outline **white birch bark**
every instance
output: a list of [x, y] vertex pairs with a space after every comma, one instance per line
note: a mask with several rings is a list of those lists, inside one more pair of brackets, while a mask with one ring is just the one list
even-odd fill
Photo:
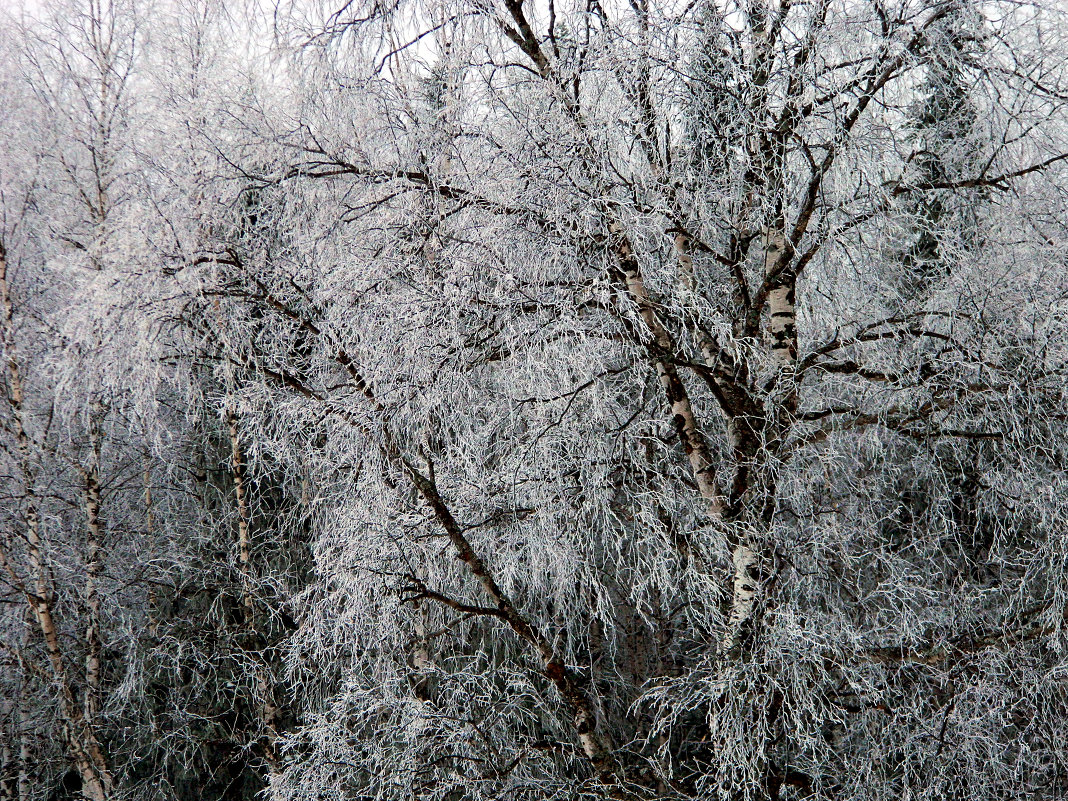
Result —
[[100, 448], [98, 420], [91, 422], [92, 462], [84, 472], [84, 497], [87, 531], [87, 547], [85, 595], [87, 614], [85, 637], [86, 654], [84, 708], [87, 726], [95, 727], [99, 711], [101, 692], [101, 644], [100, 621], [101, 603], [98, 590], [98, 586], [103, 567], [102, 537], [103, 533], [100, 517], [101, 499], [99, 476], [99, 464]]
[[708, 446], [697, 420], [688, 394], [675, 366], [671, 360], [675, 355], [676, 347], [670, 335], [661, 322], [646, 288], [637, 259], [621, 225], [615, 220], [610, 227], [617, 240], [616, 246], [618, 259], [623, 272], [627, 290], [648, 330], [657, 353], [655, 360], [658, 377], [669, 401], [671, 414], [700, 493], [706, 504], [707, 512], [711, 517], [720, 518], [723, 511], [723, 504], [715, 479], [715, 469]]
[[[732, 547], [733, 578], [731, 607], [725, 634], [720, 646], [722, 654], [729, 654], [737, 651], [746, 622], [753, 616], [759, 584], [759, 555], [742, 541]], [[688, 236], [679, 232], [675, 239], [681, 281], [685, 295], [689, 298], [696, 294], [696, 281]], [[718, 348], [698, 326], [694, 326], [694, 335], [707, 367], [714, 370], [719, 362]], [[739, 448], [740, 431], [734, 420], [728, 419], [728, 428], [732, 441], [732, 447]], [[765, 259], [766, 264], [773, 265], [782, 251], [769, 246]]]
[[777, 370], [792, 369], [797, 360], [797, 345], [795, 299], [795, 281], [792, 276], [784, 272], [776, 277], [773, 272], [784, 269], [780, 262], [785, 249], [785, 235], [781, 226], [777, 225], [766, 230], [764, 261], [766, 279], [772, 282], [767, 298], [769, 321], [767, 330], [769, 347], [773, 365]]
[[82, 780], [84, 794], [92, 801], [107, 801], [111, 794], [113, 782], [106, 758], [82, 709], [77, 705], [60, 644], [60, 636], [53, 613], [53, 595], [43, 551], [38, 502], [33, 489], [33, 472], [30, 466], [31, 441], [25, 426], [25, 401], [21, 370], [14, 347], [14, 313], [7, 276], [6, 254], [0, 243], [0, 304], [3, 310], [4, 336], [8, 359], [9, 402], [12, 407], [16, 441], [24, 484], [26, 532], [27, 567], [33, 582], [33, 591], [27, 593], [27, 601], [40, 629], [48, 658], [68, 752]]
[[229, 407], [226, 412], [231, 448], [231, 468], [238, 514], [238, 554], [243, 614], [247, 626], [251, 628], [253, 624], [254, 607], [251, 589], [251, 549], [249, 537], [249, 513], [246, 494], [243, 453], [240, 443], [237, 416]]
[[[766, 335], [771, 363], [778, 376], [792, 383], [797, 357], [796, 315], [795, 306], [795, 281], [782, 262], [786, 247], [783, 225], [779, 222], [765, 230], [763, 254], [765, 280], [769, 286], [767, 298], [768, 320]], [[725, 654], [736, 653], [742, 642], [747, 624], [753, 619], [761, 586], [760, 571], [761, 555], [744, 540], [735, 544], [732, 553], [733, 573], [731, 606], [721, 650]], [[796, 404], [796, 392], [791, 386], [786, 389], [785, 406], [791, 408]]]

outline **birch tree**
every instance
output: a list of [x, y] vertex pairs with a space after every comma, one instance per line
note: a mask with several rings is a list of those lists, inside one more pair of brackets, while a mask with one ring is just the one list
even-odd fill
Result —
[[300, 2], [249, 11], [185, 0], [156, 7], [76, 3], [5, 25], [2, 101], [15, 110], [2, 149], [3, 583], [2, 797], [172, 798], [683, 799], [1057, 798], [1064, 794], [1065, 304], [1066, 25], [1061, 9], [1009, 0], [748, 0], [744, 2]]
[[[1056, 416], [1020, 414], [1059, 403], [1059, 226], [1042, 205], [1059, 206], [1063, 139], [1054, 12], [1022, 5], [905, 2], [665, 6], [345, 6], [295, 18], [296, 109], [259, 115], [264, 150], [244, 170], [287, 236], [218, 290], [228, 297], [221, 333], [278, 455], [317, 454], [321, 579], [294, 654], [296, 686], [324, 688], [319, 666], [340, 649], [346, 656], [317, 718], [293, 737], [284, 790], [463, 796], [533, 793], [769, 797], [796, 794], [893, 798], [936, 785], [948, 797], [1054, 793], [1059, 781], [1037, 729], [1002, 711], [1030, 699], [1052, 715], [1061, 613], [1050, 558], [1058, 546], [1056, 457], [1039, 443], [1061, 441]], [[947, 278], [930, 301], [897, 307], [886, 292], [910, 246], [897, 216], [903, 202], [917, 209], [936, 195], [978, 209], [985, 249], [940, 252]], [[935, 174], [907, 127], [911, 109], [945, 79], [947, 58], [960, 61], [970, 83], [951, 86], [982, 118], [955, 173]], [[948, 463], [982, 459], [969, 520], [955, 512]], [[446, 77], [443, 108], [419, 96], [425, 71]], [[958, 32], [966, 15], [985, 44], [961, 56]], [[895, 481], [905, 474], [926, 483], [925, 499], [903, 500]], [[272, 331], [253, 340], [235, 335], [263, 317]], [[997, 580], [973, 563], [988, 559], [998, 551]], [[1047, 755], [1010, 770], [1028, 748]]]
[[[198, 542], [174, 542], [174, 532], [203, 524], [196, 506], [187, 502], [172, 439], [182, 442], [181, 416], [198, 413], [193, 408], [168, 416], [176, 395], [155, 396], [168, 354], [158, 347], [159, 324], [144, 315], [156, 289], [152, 271], [144, 272], [146, 216], [131, 139], [132, 87], [140, 20], [133, 6], [89, 3], [34, 9], [40, 16], [19, 21], [4, 96], [12, 111], [11, 141], [3, 159], [3, 264], [0, 270], [5, 360], [4, 449], [12, 503], [5, 511], [4, 567], [13, 603], [29, 608], [31, 628], [17, 610], [3, 640], [22, 708], [5, 744], [17, 745], [18, 797], [23, 800], [67, 792], [98, 800], [170, 783], [182, 756], [182, 717], [161, 735], [153, 706], [160, 674], [168, 681], [171, 705], [189, 713], [181, 670], [170, 670], [188, 644], [175, 641], [183, 614], [174, 614], [160, 637], [159, 612], [172, 612], [171, 560], [193, 558]], [[167, 755], [154, 765], [161, 775], [143, 777], [140, 768], [161, 750]], [[158, 658], [163, 646], [176, 649], [170, 660]]]

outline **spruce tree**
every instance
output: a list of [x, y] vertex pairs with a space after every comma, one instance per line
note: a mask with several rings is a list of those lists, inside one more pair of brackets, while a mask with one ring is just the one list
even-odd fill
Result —
[[694, 167], [704, 181], [711, 177], [721, 177], [729, 162], [731, 146], [740, 138], [741, 106], [733, 80], [734, 66], [730, 60], [730, 29], [724, 23], [722, 12], [713, 3], [705, 3], [698, 16], [696, 40], [689, 64], [685, 110], [686, 133], [692, 150]]
[[973, 0], [957, 0], [938, 25], [934, 26], [927, 40], [925, 76], [910, 111], [913, 149], [914, 183], [918, 190], [910, 195], [906, 210], [910, 218], [910, 241], [901, 259], [905, 268], [905, 295], [914, 297], [929, 291], [931, 283], [951, 272], [953, 253], [976, 250], [981, 244], [979, 213], [983, 199], [982, 191], [963, 195], [948, 185], [978, 174], [982, 152], [980, 116], [971, 92], [982, 51], [982, 15]]

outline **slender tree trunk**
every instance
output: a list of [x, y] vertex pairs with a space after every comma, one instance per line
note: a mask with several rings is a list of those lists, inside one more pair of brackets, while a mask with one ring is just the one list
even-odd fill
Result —
[[700, 493], [705, 502], [710, 516], [718, 518], [723, 514], [723, 503], [715, 481], [715, 468], [708, 445], [699, 425], [687, 391], [674, 363], [677, 354], [675, 344], [660, 320], [645, 285], [637, 258], [619, 222], [613, 222], [612, 227], [618, 261], [624, 277], [626, 288], [651, 336], [658, 377], [667, 397], [675, 427], [690, 465]]
[[102, 674], [101, 657], [102, 647], [100, 625], [101, 602], [98, 590], [103, 566], [103, 532], [100, 518], [101, 500], [99, 477], [99, 460], [100, 448], [97, 424], [94, 420], [91, 437], [93, 441], [92, 464], [84, 472], [84, 497], [87, 525], [87, 550], [85, 596], [87, 612], [85, 643], [86, 648], [84, 709], [87, 726], [96, 727], [100, 708]]
[[0, 243], [0, 304], [3, 310], [4, 336], [8, 359], [9, 402], [12, 407], [14, 431], [24, 485], [26, 544], [29, 573], [33, 578], [33, 590], [27, 592], [27, 601], [43, 637], [63, 725], [63, 735], [70, 756], [82, 779], [83, 793], [92, 801], [106, 801], [110, 797], [113, 781], [103, 751], [75, 698], [63, 658], [58, 629], [53, 614], [53, 596], [43, 551], [38, 502], [34, 492], [34, 475], [31, 466], [31, 442], [25, 426], [24, 391], [20, 366], [14, 348], [14, 315], [7, 277], [6, 253]]
[[[15, 779], [18, 772], [18, 764], [11, 741], [22, 738], [11, 736], [5, 731], [3, 744], [0, 748], [0, 801], [16, 801], [16, 783]], [[13, 728], [19, 726], [20, 722], [18, 715], [10, 715]]]
[[[231, 467], [238, 513], [238, 553], [244, 627], [250, 638], [257, 635], [251, 571], [251, 547], [249, 531], [250, 512], [245, 481], [244, 460], [237, 415], [232, 408], [227, 408], [226, 415], [231, 447]], [[263, 734], [263, 755], [272, 778], [280, 773], [280, 764], [276, 750], [279, 710], [275, 700], [274, 684], [260, 651], [252, 655], [255, 662], [256, 697]]]
[[228, 408], [226, 412], [231, 448], [231, 467], [238, 513], [238, 555], [243, 613], [246, 626], [251, 629], [253, 625], [254, 606], [251, 589], [251, 551], [249, 535], [249, 513], [246, 492], [242, 449], [240, 443], [237, 417], [233, 410]]
[[76, 703], [67, 672], [60, 644], [60, 640], [52, 609], [52, 594], [47, 577], [47, 568], [44, 562], [39, 517], [35, 507], [27, 511], [27, 541], [31, 572], [35, 579], [35, 590], [30, 601], [43, 637], [63, 722], [64, 735], [69, 751], [82, 780], [84, 794], [93, 801], [106, 801], [110, 796], [113, 783], [104, 753], [81, 709]]
[[[31, 801], [32, 788], [30, 782], [30, 766], [33, 756], [33, 728], [29, 712], [29, 705], [22, 696], [25, 691], [25, 682], [23, 682], [19, 699], [18, 716], [19, 758], [17, 780], [17, 796], [20, 801]], [[34, 616], [31, 608], [27, 604], [24, 621], [25, 629], [22, 661], [26, 660], [29, 654], [29, 647], [34, 626]], [[30, 667], [26, 666], [23, 671], [28, 671]]]
[[[143, 474], [143, 496], [145, 507], [145, 540], [153, 554], [155, 551], [155, 513], [151, 485], [151, 467], [147, 453], [146, 462]], [[150, 636], [156, 637], [158, 633], [158, 596], [154, 576], [155, 572], [151, 560], [148, 566], [148, 620]]]
[[31, 723], [26, 703], [21, 703], [19, 713], [19, 758], [17, 784], [18, 797], [19, 801], [31, 801], [32, 789], [30, 782], [30, 766], [33, 756], [32, 752]]

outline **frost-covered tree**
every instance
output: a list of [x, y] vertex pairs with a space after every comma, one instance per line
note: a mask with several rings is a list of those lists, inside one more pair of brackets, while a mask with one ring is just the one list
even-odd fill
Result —
[[[114, 29], [135, 32], [107, 149], [95, 143], [97, 95], [61, 94], [93, 71], [74, 57], [57, 63], [39, 24], [10, 42], [13, 143], [3, 144], [6, 286], [4, 448], [4, 621], [3, 794], [38, 799], [62, 786], [90, 797], [523, 799], [1056, 798], [1064, 794], [1064, 481], [1066, 75], [1062, 12], [1035, 3], [946, 0], [446, 4], [400, 1], [284, 4], [242, 26], [224, 5], [177, 3], [120, 11]], [[88, 474], [99, 481], [102, 571], [91, 570]], [[93, 216], [77, 189], [97, 173], [108, 213]], [[57, 681], [41, 605], [53, 615], [66, 683]], [[93, 653], [100, 653], [99, 704], [93, 698]]]
[[24, 26], [17, 67], [25, 90], [19, 104], [39, 127], [14, 131], [22, 156], [6, 159], [4, 262], [0, 275], [6, 357], [6, 447], [14, 488], [7, 569], [36, 629], [31, 640], [16, 646], [19, 662], [35, 667], [42, 689], [50, 694], [59, 719], [57, 734], [72, 765], [72, 782], [92, 799], [110, 798], [115, 780], [103, 737], [110, 643], [105, 642], [108, 552], [108, 538], [121, 523], [119, 507], [107, 511], [102, 504], [109, 479], [103, 461], [112, 403], [97, 366], [107, 351], [92, 302], [112, 261], [124, 191], [119, 187], [129, 79], [136, 24], [121, 7], [110, 5], [90, 7], [84, 15], [67, 15], [55, 8], [39, 26]]
[[[317, 459], [321, 576], [294, 646], [294, 682], [327, 695], [312, 720], [288, 741], [293, 761], [280, 786], [300, 798], [331, 792], [469, 797], [502, 793], [897, 796], [935, 785], [950, 796], [1016, 794], [1018, 777], [999, 772], [1042, 735], [1002, 721], [1022, 692], [1056, 706], [1053, 688], [1057, 580], [1048, 568], [1059, 534], [1023, 521], [1048, 506], [1057, 466], [1038, 444], [1059, 439], [1019, 410], [1057, 402], [1062, 365], [1055, 327], [1023, 325], [1012, 311], [1026, 297], [1044, 321], [1063, 295], [1055, 275], [1060, 232], [1030, 194], [1055, 204], [1063, 132], [1052, 85], [1036, 90], [1017, 63], [1050, 30], [1033, 9], [988, 8], [995, 36], [975, 57], [973, 101], [989, 121], [990, 155], [947, 180], [916, 178], [911, 123], [957, 3], [763, 5], [693, 9], [529, 7], [516, 3], [451, 12], [425, 7], [426, 29], [410, 30], [411, 14], [352, 6], [296, 33], [303, 72], [290, 122], [262, 129], [275, 164], [248, 168], [291, 236], [253, 292], [229, 292], [229, 327], [256, 311], [275, 319], [271, 336], [229, 341], [277, 452]], [[939, 193], [967, 202], [980, 189], [997, 198], [982, 259], [958, 259], [954, 285], [933, 305], [899, 309], [879, 301], [897, 275], [885, 254], [902, 253], [896, 209]], [[447, 142], [416, 108], [422, 59], [457, 79]], [[951, 464], [971, 458], [986, 463], [965, 514]], [[1028, 787], [1056, 792], [1045, 754], [1029, 767]], [[920, 477], [928, 498], [901, 501], [900, 483]], [[1001, 277], [995, 292], [976, 279], [994, 268]], [[320, 666], [345, 653], [331, 684]], [[1011, 485], [1014, 513], [994, 512]]]
[[153, 10], [113, 2], [41, 6], [5, 29], [3, 97], [11, 119], [0, 168], [0, 290], [4, 355], [2, 452], [6, 503], [3, 508], [4, 682], [12, 701], [3, 709], [3, 798], [192, 798], [201, 793], [253, 797], [265, 784], [263, 729], [280, 726], [285, 705], [263, 665], [265, 647], [278, 670], [277, 638], [288, 625], [278, 606], [304, 547], [296, 520], [283, 527], [289, 495], [271, 483], [269, 468], [249, 470], [234, 411], [223, 402], [228, 390], [204, 363], [209, 348], [181, 316], [192, 289], [176, 287], [181, 268], [200, 252], [218, 160], [207, 119], [227, 67], [220, 53], [220, 10], [206, 5]]
[[940, 186], [964, 180], [982, 171], [984, 155], [991, 143], [983, 141], [987, 134], [980, 122], [980, 112], [972, 95], [983, 68], [981, 53], [984, 37], [982, 12], [974, 2], [957, 2], [928, 35], [922, 57], [924, 76], [911, 110], [914, 147], [910, 157], [913, 167], [912, 181], [929, 189], [904, 199], [911, 217], [912, 239], [902, 257], [908, 288], [921, 290], [932, 281], [951, 272], [954, 254], [962, 250], [974, 250], [982, 246], [981, 201], [986, 194], [984, 186], [963, 194]]

